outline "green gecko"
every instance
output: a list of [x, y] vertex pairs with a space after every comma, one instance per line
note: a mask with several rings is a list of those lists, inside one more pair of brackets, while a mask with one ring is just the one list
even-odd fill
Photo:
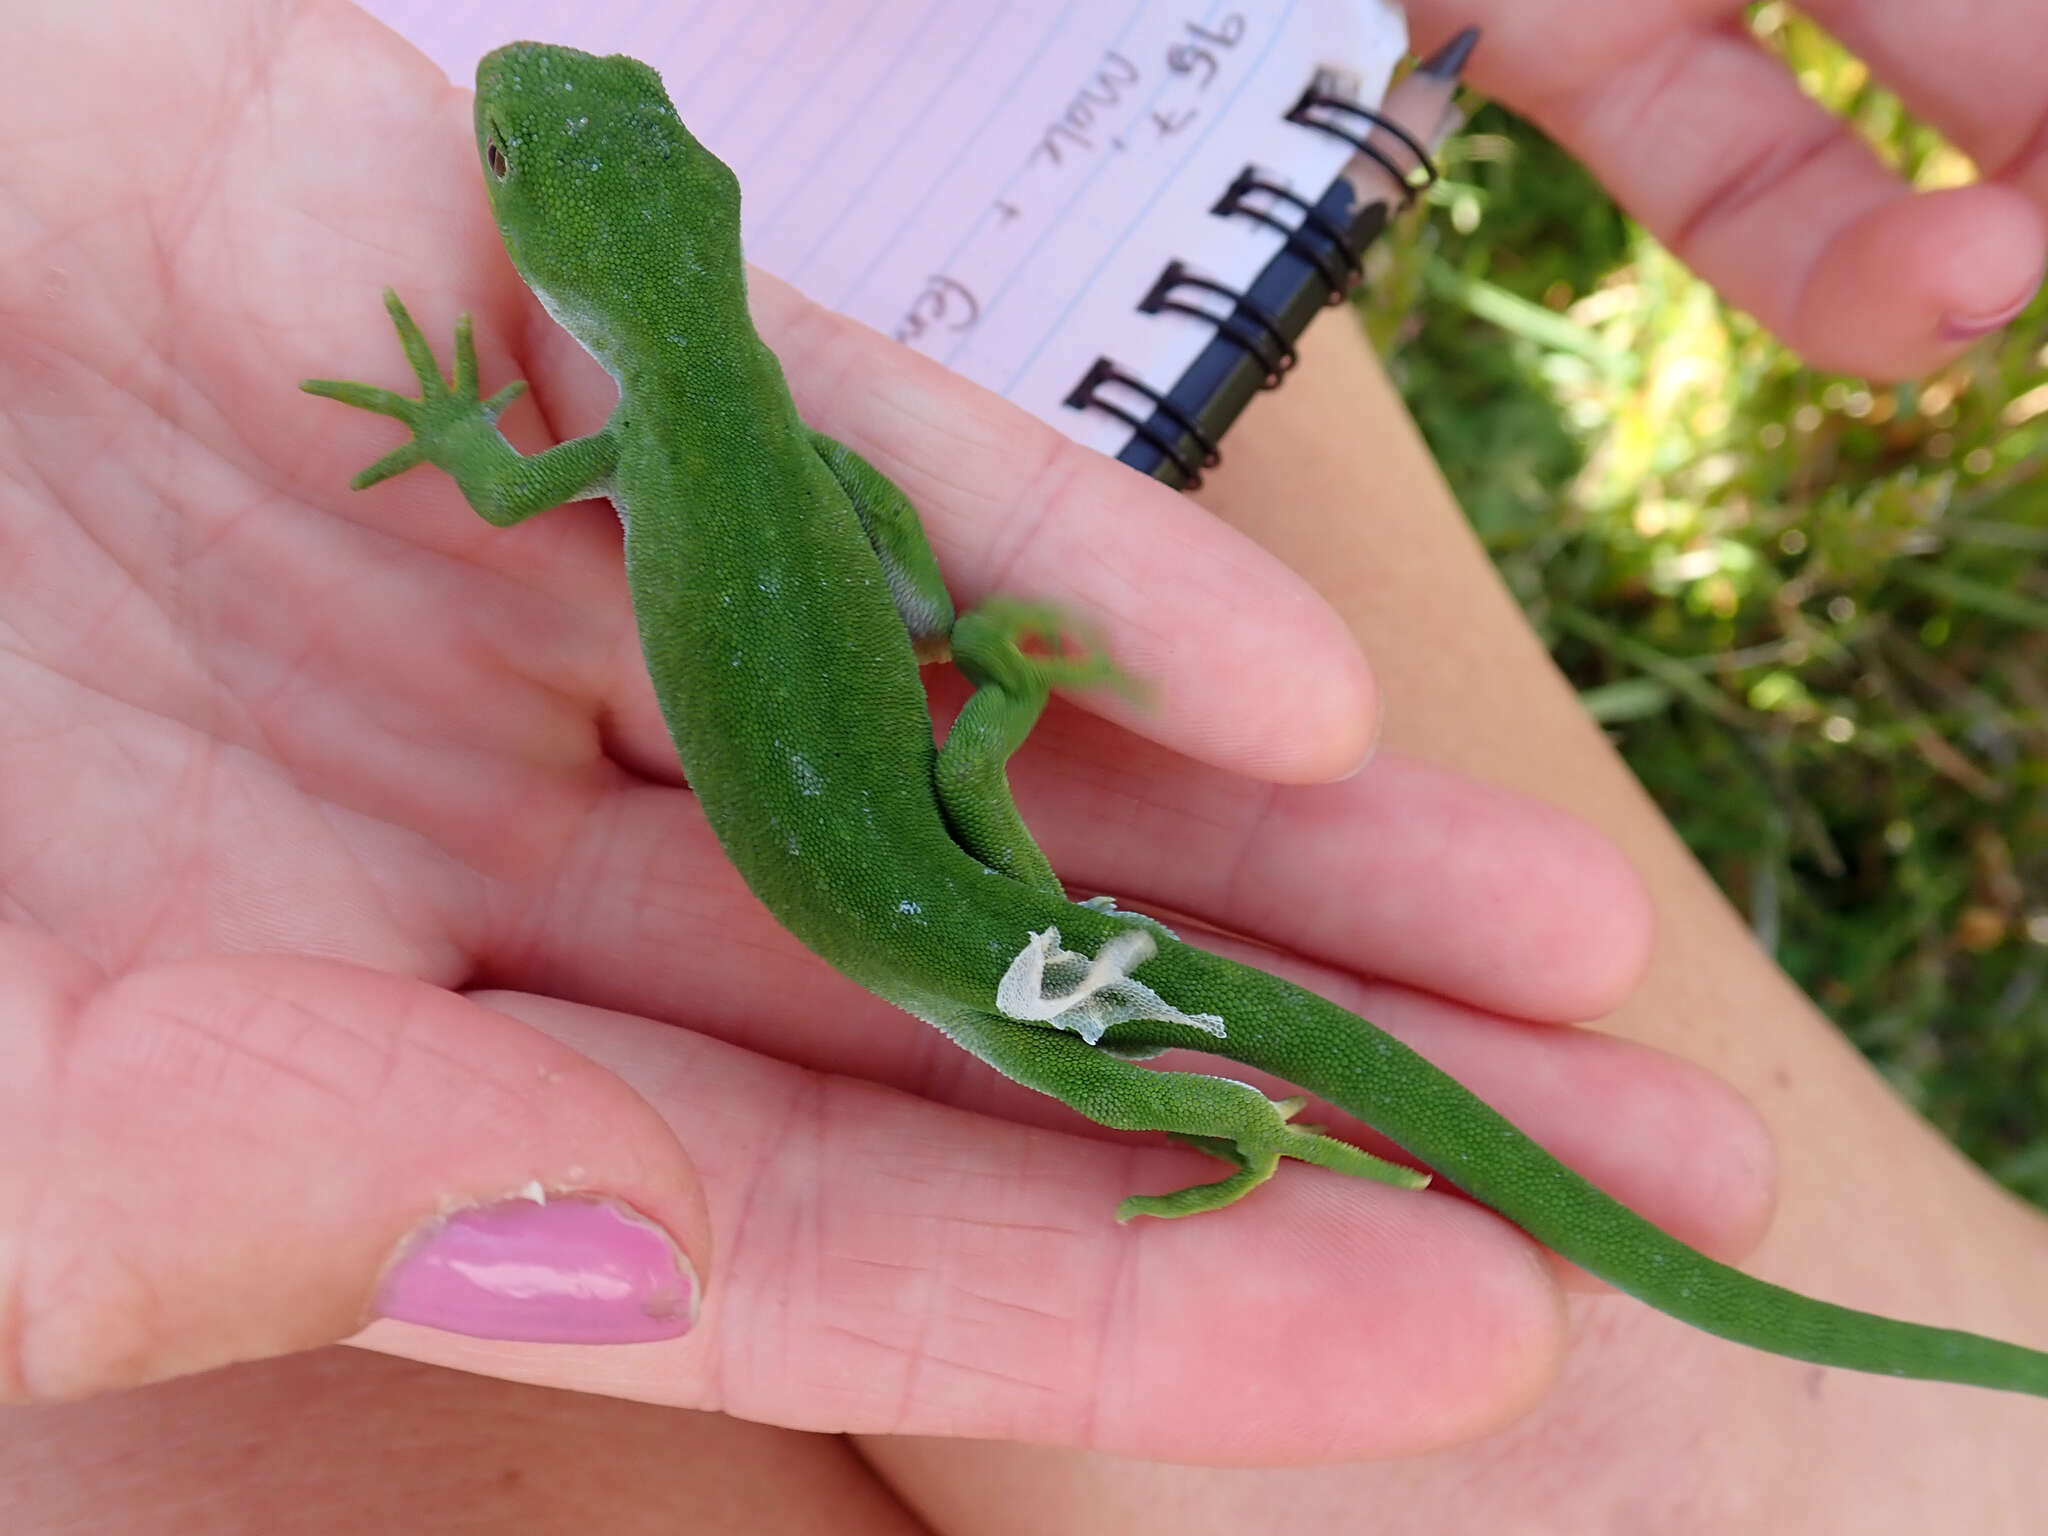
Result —
[[[581, 497], [608, 496], [622, 518], [632, 602], [652, 681], [692, 790], [746, 883], [798, 939], [857, 982], [935, 1027], [998, 1070], [1113, 1128], [1171, 1133], [1231, 1165], [1219, 1181], [1123, 1201], [1117, 1217], [1194, 1215], [1243, 1198], [1288, 1158], [1413, 1188], [1428, 1177], [1294, 1121], [1300, 1107], [1228, 1078], [1138, 1065], [1167, 1048], [1191, 1048], [1250, 1064], [1340, 1105], [1562, 1256], [1679, 1320], [1753, 1347], [1827, 1365], [2048, 1395], [2048, 1355], [1992, 1339], [1859, 1313], [1753, 1279], [1684, 1245], [1562, 1165], [1466, 1088], [1381, 1030], [1294, 984], [1184, 944], [1158, 922], [1099, 900], [1072, 904], [1011, 802], [1005, 768], [1055, 688], [1116, 680], [1099, 647], [1054, 611], [996, 598], [957, 618], [916, 514], [900, 490], [852, 451], [805, 426], [748, 311], [736, 178], [685, 130], [654, 71], [637, 61], [521, 42], [492, 53], [478, 67], [474, 126], [489, 199], [512, 262], [546, 308], [617, 380], [620, 399], [600, 431], [524, 457], [494, 426], [522, 383], [481, 399], [468, 318], [457, 323], [453, 387], [394, 293], [385, 301], [423, 393], [417, 400], [360, 383], [308, 380], [305, 390], [399, 419], [414, 437], [354, 478], [363, 489], [424, 461], [450, 473], [476, 512], [500, 527]], [[949, 652], [976, 690], [937, 748], [918, 666]]]

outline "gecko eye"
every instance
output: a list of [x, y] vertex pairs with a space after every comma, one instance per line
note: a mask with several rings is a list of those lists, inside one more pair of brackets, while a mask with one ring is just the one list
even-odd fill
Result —
[[487, 162], [492, 173], [501, 181], [509, 174], [510, 168], [509, 160], [495, 135], [488, 142], [486, 148]]

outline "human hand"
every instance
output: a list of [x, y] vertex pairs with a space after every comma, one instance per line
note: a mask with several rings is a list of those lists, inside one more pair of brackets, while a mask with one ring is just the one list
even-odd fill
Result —
[[2039, 13], [2029, 0], [1973, 0], [1934, 9], [1910, 0], [1824, 0], [1801, 7], [1867, 62], [1875, 78], [1973, 158], [1986, 178], [1977, 185], [1914, 195], [1849, 129], [1801, 93], [1796, 80], [1749, 36], [1738, 0], [1409, 0], [1417, 44], [1427, 49], [1467, 24], [1484, 27], [1471, 83], [1538, 123], [1590, 166], [1626, 208], [1735, 303], [1750, 310], [1816, 366], [1889, 379], [1924, 374], [2020, 313], [2041, 283], [2048, 246], [2048, 78], [2039, 66]]
[[[500, 533], [426, 473], [354, 496], [344, 484], [391, 436], [293, 389], [310, 372], [405, 379], [375, 298], [393, 282], [436, 336], [472, 309], [487, 379], [535, 382], [505, 427], [526, 448], [601, 419], [609, 386], [516, 282], [477, 186], [465, 94], [352, 8], [32, 9], [18, 19], [0, 294], [0, 399], [10, 415], [0, 493], [0, 996], [0, 1398], [77, 1395], [350, 1336], [372, 1311], [386, 1259], [450, 1209], [485, 1206], [504, 1260], [535, 1271], [632, 1258], [647, 1270], [624, 1300], [473, 1316], [413, 1289], [400, 1311], [497, 1337], [595, 1340], [680, 1330], [690, 1298], [662, 1237], [625, 1219], [577, 1255], [547, 1213], [599, 1194], [655, 1224], [708, 1282], [689, 1335], [633, 1349], [489, 1344], [386, 1321], [372, 1343], [491, 1371], [803, 1425], [991, 1435], [1250, 1461], [1414, 1449], [1491, 1427], [1541, 1390], [1562, 1344], [1553, 1275], [1513, 1229], [1453, 1197], [1366, 1189], [1304, 1168], [1231, 1213], [1121, 1230], [1108, 1213], [1130, 1187], [1171, 1187], [1180, 1151], [1131, 1151], [1006, 1083], [807, 957], [745, 895], [683, 788], [638, 657], [609, 510], [577, 507]], [[1598, 1179], [1690, 1239], [1729, 1253], [1761, 1227], [1767, 1177], [1751, 1121], [1722, 1089], [1667, 1059], [1537, 1024], [1600, 1013], [1626, 991], [1647, 947], [1647, 911], [1627, 867], [1573, 821], [1415, 764], [1383, 759], [1348, 783], [1293, 788], [1355, 765], [1371, 734], [1371, 686], [1346, 633], [1295, 577], [1185, 504], [871, 335], [763, 282], [756, 307], [816, 422], [894, 473], [919, 505], [963, 600], [999, 585], [1105, 616], [1116, 655], [1155, 684], [1148, 745], [1077, 711], [1057, 711], [1017, 771], [1024, 808], [1071, 879], [1275, 945], [1283, 967], [1413, 1038]]]

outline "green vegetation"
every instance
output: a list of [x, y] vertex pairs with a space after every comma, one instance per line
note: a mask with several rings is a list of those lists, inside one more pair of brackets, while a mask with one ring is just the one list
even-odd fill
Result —
[[[1571, 158], [1507, 114], [1487, 107], [1449, 156], [1434, 218], [1408, 221], [1377, 256], [1367, 320], [1471, 519], [1554, 655], [1684, 837], [1788, 971], [1927, 1115], [2010, 1187], [2048, 1204], [2048, 513], [2048, 299], [1941, 375], [1900, 388], [1810, 371], [1621, 216]], [[1815, 95], [1846, 115], [1905, 176], [1927, 187], [1966, 179], [1970, 167], [1808, 24], [1764, 5], [1752, 21]]]

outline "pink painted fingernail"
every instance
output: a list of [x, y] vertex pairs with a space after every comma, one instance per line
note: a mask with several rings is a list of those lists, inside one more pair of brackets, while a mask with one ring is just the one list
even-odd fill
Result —
[[440, 1217], [410, 1238], [382, 1279], [373, 1308], [374, 1315], [476, 1337], [506, 1341], [593, 1344], [647, 1342], [686, 1334], [695, 1319], [698, 1288], [694, 1273], [667, 1233], [633, 1212], [609, 1201], [573, 1196], [540, 1198], [517, 1198]]
[[1946, 339], [1954, 341], [1972, 340], [2005, 327], [2026, 310], [2033, 300], [2036, 290], [2030, 289], [2024, 296], [1996, 312], [1972, 316], [1948, 316], [1943, 323], [1943, 334]]

